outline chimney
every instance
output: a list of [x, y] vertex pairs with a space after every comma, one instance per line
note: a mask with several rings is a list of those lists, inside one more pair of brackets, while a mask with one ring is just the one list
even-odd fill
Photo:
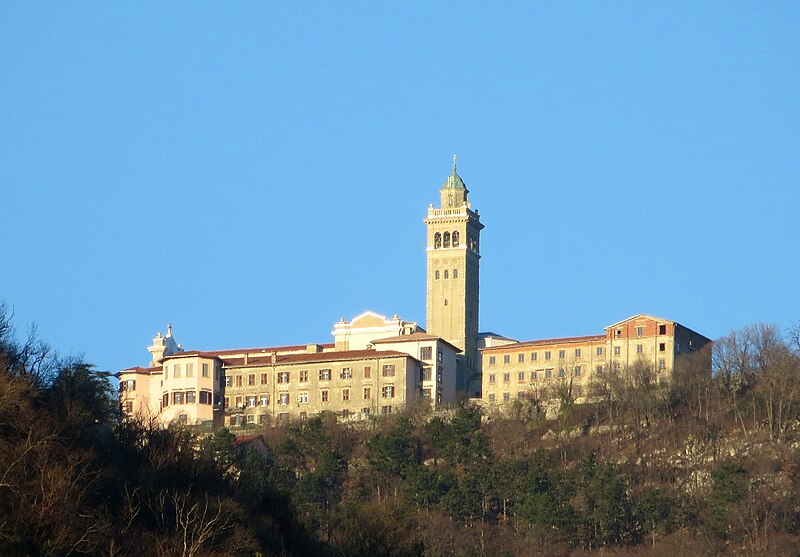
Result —
[[318, 344], [308, 344], [306, 348], [306, 352], [309, 354], [317, 353], [322, 352], [321, 346]]
[[271, 363], [274, 364], [277, 362], [277, 352], [275, 352], [273, 351], [271, 355]]
[[248, 365], [249, 363], [249, 354], [247, 353], [244, 354], [243, 363], [244, 365]]

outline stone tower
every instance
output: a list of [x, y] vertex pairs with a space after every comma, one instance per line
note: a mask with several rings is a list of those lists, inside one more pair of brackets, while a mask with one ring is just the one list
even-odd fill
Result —
[[424, 220], [427, 226], [427, 272], [426, 331], [443, 338], [463, 351], [458, 362], [457, 389], [474, 396], [480, 392], [480, 358], [477, 347], [479, 314], [479, 260], [480, 232], [483, 228], [477, 211], [473, 211], [467, 197], [468, 191], [456, 168], [456, 160], [454, 155], [452, 175], [448, 177], [441, 190], [441, 208], [435, 208], [431, 205]]

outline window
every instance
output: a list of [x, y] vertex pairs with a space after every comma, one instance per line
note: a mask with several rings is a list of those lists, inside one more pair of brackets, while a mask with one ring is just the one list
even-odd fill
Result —
[[518, 373], [518, 382], [522, 383], [523, 382], [525, 381], [525, 373], [526, 372], [522, 371]]
[[559, 368], [558, 373], [558, 377], [562, 378], [565, 377], [565, 372], [564, 368]]
[[247, 406], [251, 408], [257, 407], [256, 406], [257, 402], [257, 396], [255, 395], [251, 395], [247, 397]]
[[443, 353], [441, 349], [437, 350], [437, 360], [438, 362], [442, 362], [443, 360]]
[[[458, 247], [459, 245], [459, 232], [455, 230], [452, 234], [452, 246], [454, 247]], [[455, 274], [454, 277], [456, 276]]]
[[536, 352], [532, 352], [530, 355], [530, 359], [533, 363], [533, 361], [537, 361], [537, 354]]
[[581, 366], [579, 365], [577, 366], [575, 366], [573, 372], [574, 376], [579, 377], [581, 374]]
[[322, 381], [329, 381], [331, 378], [331, 370], [329, 369], [320, 369], [319, 372], [319, 380]]
[[254, 386], [255, 384], [255, 374], [249, 374], [248, 377], [248, 386]]
[[565, 357], [565, 350], [560, 350], [559, 349], [558, 354], [559, 359], [564, 359]]
[[[443, 247], [445, 248], [449, 248], [450, 246], [450, 234], [449, 232], [445, 232], [443, 236]], [[445, 278], [447, 278], [446, 275]]]
[[667, 333], [667, 328], [665, 324], [659, 324], [658, 327], [658, 334], [661, 335], [666, 335]]
[[510, 393], [506, 392], [504, 392], [503, 395], [503, 400], [504, 402], [508, 402], [510, 399]]
[[575, 397], [580, 397], [582, 393], [582, 390], [580, 385], [575, 385], [573, 388], [573, 392]]
[[508, 354], [503, 356], [503, 360], [504, 364], [509, 364], [510, 362], [510, 354], [509, 356]]
[[130, 400], [125, 402], [125, 407], [124, 412], [127, 414], [131, 414], [133, 411], [133, 402], [134, 401]]
[[494, 393], [490, 393], [489, 396], [489, 401], [491, 402], [495, 402], [495, 395]]
[[169, 377], [169, 366], [164, 366], [163, 371], [164, 375], [164, 379], [168, 379]]
[[659, 351], [661, 352], [665, 352], [666, 350], [666, 344], [664, 343], [659, 343]]
[[458, 269], [454, 269], [452, 275], [454, 279], [457, 278], [458, 278]]
[[321, 401], [324, 402], [328, 402], [329, 398], [329, 392], [328, 390], [325, 390], [321, 391]]
[[260, 406], [265, 407], [269, 405], [269, 394], [261, 394], [260, 397], [259, 402]]
[[602, 356], [604, 352], [603, 347], [597, 347], [596, 350], [596, 355], [598, 356]]
[[429, 388], [425, 388], [421, 390], [421, 395], [423, 398], [430, 399], [431, 397], [431, 389]]
[[285, 406], [289, 405], [290, 401], [289, 394], [288, 392], [281, 392], [283, 393], [279, 393], [279, 405], [284, 406]]
[[186, 377], [193, 377], [193, 363], [187, 363], [186, 366]]
[[350, 367], [346, 367], [342, 369], [340, 378], [343, 379], [352, 379], [352, 371]]
[[342, 392], [342, 401], [344, 401], [346, 402], [350, 400], [350, 389], [343, 389]]
[[496, 378], [495, 374], [490, 374], [489, 377], [489, 383], [491, 384], [495, 384], [496, 380]]
[[394, 386], [390, 385], [389, 385], [382, 387], [382, 397], [385, 398], [394, 398], [395, 392]]
[[645, 327], [643, 326], [638, 326], [635, 328], [636, 334], [636, 336], [639, 337], [644, 336]]
[[596, 365], [595, 370], [597, 374], [602, 374], [603, 372], [603, 365]]
[[268, 381], [267, 380], [267, 373], [261, 373], [260, 376], [260, 384], [262, 385], [266, 385]]
[[438, 280], [440, 277], [440, 272], [437, 270], [434, 275], [435, 275], [435, 279]]
[[509, 383], [510, 381], [510, 373], [504, 373], [503, 376], [503, 382], [505, 383]]
[[208, 405], [212, 404], [212, 393], [208, 391], [203, 391], [201, 390], [199, 394], [199, 400], [200, 404], [204, 404]]
[[238, 408], [243, 406], [243, 400], [242, 396], [236, 396], [234, 400], [235, 402], [235, 406]]
[[381, 413], [384, 414], [390, 414], [392, 413], [392, 409], [391, 405], [386, 405], [381, 407]]
[[203, 363], [201, 367], [201, 373], [202, 377], [209, 377], [209, 364], [205, 363]]
[[362, 408], [362, 414], [367, 415], [371, 414], [370, 413], [370, 409], [369, 407], [366, 407]]
[[249, 414], [246, 419], [248, 424], [254, 424], [255, 422], [255, 415], [251, 414]]
[[519, 363], [523, 363], [525, 361], [525, 357], [524, 353], [520, 353], [519, 355], [518, 353], [518, 361]]
[[489, 365], [495, 365], [496, 361], [496, 357], [494, 356], [490, 356], [489, 359]]
[[182, 377], [182, 368], [181, 364], [175, 364], [173, 368], [173, 376], [174, 378], [178, 378]]
[[552, 368], [550, 369], [546, 369], [545, 372], [545, 379], [550, 379], [552, 376]]
[[363, 375], [364, 379], [369, 379], [371, 376], [371, 366], [364, 366], [363, 371]]
[[391, 364], [388, 364], [383, 366], [383, 371], [382, 373], [383, 377], [393, 377], [395, 374], [395, 366]]
[[367, 400], [371, 399], [371, 387], [364, 387], [363, 392], [363, 397], [366, 401]]
[[230, 407], [230, 398], [228, 397], [224, 397], [223, 409], [224, 408], [226, 409]]
[[288, 371], [284, 371], [282, 372], [278, 372], [277, 377], [277, 381], [280, 385], [281, 384], [289, 383], [289, 373]]
[[235, 384], [237, 387], [241, 387], [243, 384], [243, 380], [242, 375], [236, 375], [235, 378]]
[[426, 366], [421, 369], [421, 380], [424, 381], [430, 381], [432, 377], [432, 369], [430, 366]]
[[449, 272], [448, 270], [444, 270], [444, 279], [448, 279], [449, 277]]
[[531, 371], [530, 376], [531, 381], [536, 381], [538, 377], [537, 378], [538, 374], [537, 371], [533, 370], [535, 371]]
[[350, 414], [350, 411], [347, 409], [343, 409], [341, 412], [342, 419], [343, 418], [348, 418]]
[[549, 351], [545, 351], [544, 356], [545, 354], [545, 360], [550, 360], [551, 358], [551, 352]]
[[420, 359], [425, 360], [430, 360], [432, 357], [432, 347], [428, 346], [424, 346], [420, 348]]
[[[436, 249], [441, 248], [441, 247], [442, 240], [441, 233], [437, 232], [434, 236], [434, 248]], [[438, 273], [437, 271], [437, 277], [435, 278], [438, 278]]]
[[658, 369], [662, 370], [666, 368], [666, 363], [664, 358], [658, 360]]
[[308, 392], [303, 391], [305, 392], [300, 392], [298, 395], [298, 403], [301, 404], [308, 404], [309, 397], [308, 396]]
[[181, 392], [174, 392], [173, 395], [173, 404], [183, 404], [183, 393]]
[[636, 350], [637, 354], [642, 354], [643, 352], [643, 345], [641, 344], [637, 344], [636, 346]]
[[192, 390], [193, 391], [186, 391], [185, 396], [186, 404], [195, 404], [196, 402], [196, 392]]
[[580, 348], [576, 348], [575, 351], [575, 358], [581, 358], [581, 350]]
[[615, 346], [614, 349], [614, 354], [615, 356], [619, 356], [621, 353], [621, 347], [619, 346]]
[[614, 331], [614, 335], [616, 339], [617, 338], [621, 337], [621, 333], [622, 333], [621, 329], [617, 329]]

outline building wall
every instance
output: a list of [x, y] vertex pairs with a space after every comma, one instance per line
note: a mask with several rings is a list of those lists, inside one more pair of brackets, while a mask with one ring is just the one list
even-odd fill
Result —
[[523, 342], [483, 349], [482, 400], [486, 405], [502, 406], [518, 398], [529, 396], [540, 398], [553, 397], [555, 388], [571, 383], [573, 395], [579, 398], [589, 394], [592, 383], [599, 373], [611, 369], [623, 372], [637, 364], [644, 364], [652, 369], [658, 381], [669, 380], [678, 356], [701, 349], [711, 341], [707, 338], [672, 321], [641, 314], [607, 327], [604, 335]]
[[429, 398], [436, 404], [450, 405], [456, 402], [457, 349], [451, 345], [436, 337], [418, 340], [413, 338], [417, 335], [410, 335], [409, 340], [401, 338], [391, 341], [376, 341], [376, 346], [381, 349], [405, 352], [418, 359], [421, 364], [418, 385], [422, 395]]
[[[419, 364], [414, 358], [404, 355], [385, 356], [379, 351], [374, 351], [374, 356], [332, 361], [259, 363], [225, 366], [226, 384], [224, 398], [226, 425], [238, 425], [290, 418], [301, 418], [323, 412], [331, 412], [344, 417], [392, 413], [404, 408], [408, 402], [417, 396]], [[393, 366], [391, 374], [385, 366]]]

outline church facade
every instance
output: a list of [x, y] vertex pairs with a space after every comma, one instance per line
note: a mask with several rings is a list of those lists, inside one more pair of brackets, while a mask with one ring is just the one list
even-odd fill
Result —
[[237, 426], [302, 418], [327, 411], [348, 420], [395, 412], [419, 401], [435, 406], [450, 405], [460, 397], [478, 399], [490, 406], [502, 407], [517, 398], [546, 392], [546, 388], [569, 378], [577, 397], [587, 392], [592, 375], [645, 362], [666, 379], [678, 356], [702, 348], [710, 340], [675, 322], [641, 314], [607, 327], [604, 335], [521, 342], [491, 333], [479, 333], [480, 236], [484, 226], [468, 198], [469, 191], [457, 171], [454, 157], [452, 172], [440, 190], [440, 207], [429, 206], [426, 216], [426, 328], [394, 316], [389, 318], [370, 311], [333, 325], [334, 343], [219, 350], [185, 350], [175, 340], [170, 325], [165, 336], [158, 332], [148, 349], [152, 359], [147, 367], [132, 367], [118, 372], [122, 415], [168, 424], [172, 422]]

